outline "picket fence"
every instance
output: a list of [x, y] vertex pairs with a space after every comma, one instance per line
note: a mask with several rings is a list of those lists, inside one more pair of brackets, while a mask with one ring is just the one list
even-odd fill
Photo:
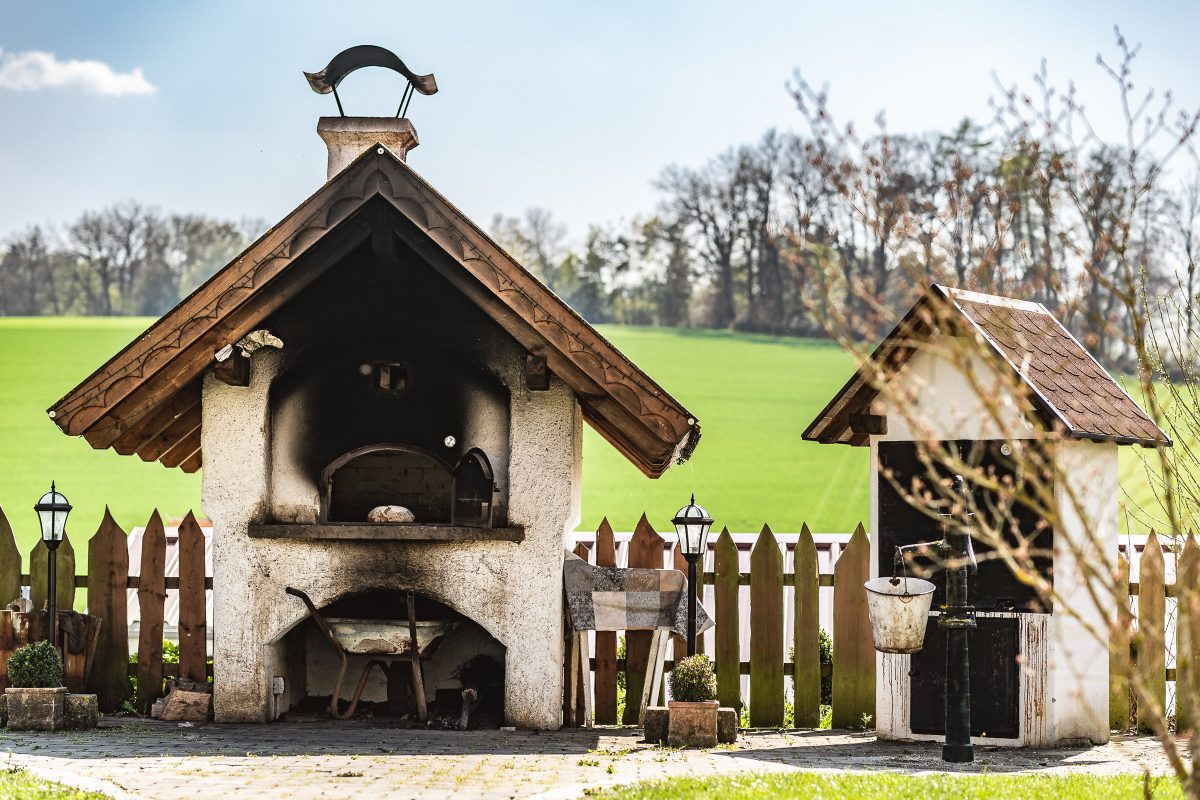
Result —
[[[741, 571], [738, 546], [726, 528], [712, 546], [714, 570], [702, 572], [698, 590], [715, 616], [716, 627], [702, 638], [714, 656], [721, 705], [747, 708], [751, 727], [782, 726], [786, 705], [785, 676], [792, 679], [793, 726], [802, 728], [819, 726], [821, 677], [832, 677], [832, 727], [857, 727], [875, 714], [875, 663], [863, 584], [869, 574], [870, 544], [861, 523], [846, 543], [831, 547], [832, 572], [818, 571], [818, 547], [806, 525], [791, 548], [784, 548], [767, 525], [756, 537], [749, 558], [750, 571]], [[206, 591], [214, 587], [205, 570], [204, 533], [191, 512], [178, 525], [178, 575], [166, 575], [166, 535], [157, 510], [145, 526], [137, 574], [131, 575], [127, 536], [107, 511], [88, 545], [88, 574], [77, 574], [74, 547], [68, 535], [57, 550], [57, 608], [74, 609], [77, 589], [85, 589], [87, 610], [102, 620], [87, 688], [97, 694], [102, 711], [117, 711], [129, 697], [129, 677], [137, 676], [136, 707], [143, 712], [161, 695], [164, 678], [176, 676], [202, 682], [213, 675], [206, 648]], [[1173, 608], [1177, 584], [1200, 585], [1200, 547], [1189, 537], [1183, 547], [1165, 546], [1153, 532], [1139, 550], [1137, 582], [1131, 582], [1129, 562], [1120, 556], [1119, 573], [1127, 584], [1130, 602], [1119, 605], [1110, 659], [1110, 725], [1116, 730], [1147, 726], [1147, 715], [1130, 699], [1129, 680], [1135, 673], [1166, 708], [1168, 684], [1198, 668], [1200, 656], [1175, 659], [1200, 648], [1183, 640], [1187, 627], [1177, 618], [1184, 610]], [[617, 659], [617, 633], [597, 632], [589, 662], [593, 673], [595, 723], [617, 724], [617, 675], [625, 673], [627, 690], [623, 724], [637, 724], [650, 632], [628, 632], [625, 658]], [[9, 523], [0, 508], [0, 597], [18, 598], [27, 586], [33, 609], [44, 609], [47, 598], [47, 550], [40, 540], [29, 553], [27, 573]], [[643, 514], [630, 540], [624, 566], [687, 569], [680, 551], [652, 527]], [[614, 532], [605, 518], [590, 547], [580, 543], [575, 553], [599, 566], [618, 566]], [[163, 661], [164, 609], [169, 589], [179, 592], [179, 661]], [[819, 590], [832, 586], [832, 665], [819, 663], [820, 612]], [[140, 618], [137, 663], [129, 663], [128, 589], [136, 589]], [[793, 660], [785, 659], [785, 598], [791, 602]], [[747, 619], [749, 660], [741, 660], [742, 617]], [[45, 621], [32, 614], [28, 632], [44, 631]], [[1164, 551], [1174, 556], [1170, 583]], [[0, 629], [0, 649], [14, 640]], [[0, 669], [0, 690], [6, 687], [6, 672]], [[749, 676], [749, 691], [743, 695], [743, 676]]]
[[[166, 576], [166, 539], [163, 522], [156, 509], [145, 527], [137, 575], [130, 575], [127, 535], [106, 510], [102, 522], [88, 543], [88, 574], [77, 574], [74, 547], [68, 534], [57, 549], [56, 607], [63, 611], [74, 609], [76, 589], [86, 589], [87, 612], [102, 619], [87, 685], [88, 690], [97, 694], [101, 711], [117, 711], [129, 697], [129, 677], [137, 676], [136, 706], [143, 714], [162, 693], [164, 677], [182, 677], [203, 683], [212, 672], [207, 657], [206, 589], [212, 589], [212, 578], [206, 575], [203, 531], [191, 512], [178, 524], [178, 575]], [[29, 573], [22, 572], [22, 559], [10, 525], [0, 508], [0, 598], [17, 598], [27, 586], [33, 609], [44, 611], [48, 595], [47, 567], [48, 551], [40, 539], [29, 555]], [[164, 609], [169, 588], [179, 591], [179, 662], [163, 662]], [[140, 618], [137, 664], [130, 664], [128, 633], [128, 589], [137, 589]], [[6, 673], [0, 683], [6, 684]]]
[[[806, 525], [786, 556], [770, 527], [765, 525], [755, 540], [749, 556], [749, 571], [741, 571], [738, 546], [726, 528], [712, 545], [714, 570], [702, 572], [697, 590], [715, 616], [715, 628], [705, 636], [714, 640], [707, 648], [714, 654], [720, 704], [735, 708], [747, 707], [751, 727], [777, 727], [784, 723], [786, 705], [785, 676], [792, 679], [793, 724], [797, 727], [818, 727], [821, 718], [821, 676], [832, 678], [832, 726], [854, 728], [875, 714], [875, 661], [863, 584], [869, 575], [870, 544], [861, 523], [835, 558], [832, 573], [819, 573], [817, 543]], [[617, 673], [627, 676], [623, 724], [636, 724], [651, 633], [627, 632], [625, 659], [617, 659], [617, 633], [597, 631], [593, 640], [594, 721], [598, 724], [617, 724]], [[681, 552], [653, 529], [643, 514], [628, 544], [627, 567], [687, 569]], [[606, 518], [597, 530], [593, 545], [578, 544], [575, 554], [599, 566], [617, 566], [617, 550], [612, 527]], [[832, 667], [821, 663], [819, 649], [820, 615], [819, 588], [833, 587], [832, 632]], [[791, 601], [793, 660], [785, 659], [785, 598]], [[748, 660], [742, 661], [741, 618], [748, 617]], [[748, 694], [743, 698], [743, 675], [750, 677]], [[749, 587], [746, 597], [739, 589]]]
[[[875, 714], [875, 661], [863, 584], [869, 573], [869, 541], [861, 523], [842, 545], [828, 543], [832, 572], [818, 572], [817, 544], [806, 525], [792, 547], [785, 547], [767, 525], [753, 542], [748, 571], [740, 571], [737, 546], [726, 528], [709, 546], [715, 570], [700, 573], [699, 594], [716, 618], [711, 643], [702, 636], [698, 650], [714, 655], [721, 705], [748, 710], [751, 727], [774, 727], [783, 723], [786, 705], [785, 676], [792, 679], [793, 726], [804, 728], [820, 724], [820, 678], [832, 678], [832, 727], [855, 728]], [[1119, 554], [1118, 579], [1128, 586], [1128, 602], [1119, 605], [1110, 658], [1110, 726], [1115, 730], [1148, 729], [1147, 713], [1133, 701], [1129, 683], [1135, 673], [1163, 708], [1169, 708], [1168, 684], [1200, 664], [1200, 657], [1177, 659], [1175, 655], [1200, 649], [1199, 641], [1190, 651], [1173, 605], [1177, 583], [1200, 585], [1200, 549], [1192, 538], [1182, 547], [1163, 547], [1154, 532], [1138, 548], [1138, 580], [1131, 583], [1129, 561]], [[617, 724], [617, 674], [625, 672], [627, 691], [623, 724], [636, 724], [650, 634], [635, 632], [627, 634], [627, 659], [617, 659], [617, 633], [596, 632], [592, 644], [594, 723]], [[677, 545], [656, 532], [643, 516], [629, 541], [623, 566], [687, 569]], [[604, 519], [590, 543], [576, 546], [575, 554], [599, 566], [618, 566], [616, 541], [608, 520]], [[832, 664], [819, 663], [819, 589], [832, 586]], [[791, 602], [793, 660], [785, 660], [785, 602]], [[1176, 552], [1175, 581], [1168, 583], [1163, 550]], [[742, 631], [749, 630], [749, 660], [740, 660]], [[1177, 718], [1177, 725], [1186, 729], [1189, 721]], [[674, 652], [683, 652], [683, 641], [677, 641]], [[748, 677], [749, 692], [742, 691]]]

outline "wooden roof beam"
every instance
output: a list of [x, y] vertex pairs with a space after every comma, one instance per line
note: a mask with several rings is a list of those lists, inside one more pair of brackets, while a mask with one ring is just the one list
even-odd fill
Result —
[[198, 403], [171, 423], [161, 432], [144, 443], [136, 452], [141, 459], [148, 462], [160, 459], [162, 455], [172, 448], [182, 439], [194, 430], [198, 429], [202, 420], [202, 406]]
[[201, 441], [201, 427], [198, 425], [163, 454], [159, 460], [164, 466], [171, 468], [179, 466], [199, 450]]
[[108, 445], [92, 442], [93, 446], [99, 448], [111, 445], [116, 452], [122, 455], [131, 455], [150, 439], [163, 432], [168, 425], [200, 403], [200, 388], [197, 384], [194, 390], [182, 392], [169, 398], [145, 414], [127, 431]]

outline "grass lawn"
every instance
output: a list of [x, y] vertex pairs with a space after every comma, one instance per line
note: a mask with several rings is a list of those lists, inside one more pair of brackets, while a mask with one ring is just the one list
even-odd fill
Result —
[[727, 800], [766, 800], [800, 798], [827, 800], [968, 800], [1044, 800], [1049, 797], [1058, 800], [1117, 800], [1150, 797], [1165, 800], [1184, 797], [1174, 777], [1151, 779], [1148, 784], [1138, 775], [1100, 776], [1077, 774], [1068, 776], [987, 774], [966, 776], [936, 775], [917, 776], [874, 772], [833, 774], [801, 773], [762, 775], [745, 774], [715, 778], [695, 778], [649, 782], [610, 790], [589, 792], [588, 796], [597, 800], [697, 800], [704, 798]]
[[[657, 530], [670, 531], [669, 519], [693, 490], [721, 524], [737, 531], [755, 531], [768, 522], [776, 532], [796, 531], [806, 521], [815, 532], [847, 532], [868, 515], [867, 450], [801, 442], [801, 431], [851, 374], [851, 358], [833, 344], [820, 341], [695, 330], [601, 326], [602, 332], [700, 418], [704, 438], [691, 461], [656, 480], [647, 479], [585, 425], [582, 529], [593, 529], [605, 515], [617, 530], [631, 530], [643, 510]], [[152, 321], [144, 318], [0, 318], [0, 503], [26, 553], [38, 535], [32, 505], [54, 478], [75, 506], [69, 527], [79, 545], [93, 534], [107, 504], [125, 529], [142, 524], [156, 506], [166, 518], [179, 518], [191, 509], [199, 511], [200, 477], [92, 448], [82, 439], [62, 435], [44, 410], [141, 332]], [[1133, 448], [1123, 448], [1122, 480], [1137, 497], [1148, 495]], [[79, 566], [86, 564], [86, 553], [78, 552]]]
[[78, 790], [38, 779], [19, 769], [0, 770], [0, 800], [105, 800], [106, 795]]

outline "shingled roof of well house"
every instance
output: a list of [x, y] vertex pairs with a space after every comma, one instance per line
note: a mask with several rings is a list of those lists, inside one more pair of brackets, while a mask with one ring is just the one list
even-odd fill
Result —
[[[896, 369], [914, 355], [922, 338], [919, 309], [932, 301], [946, 302], [959, 313], [961, 321], [977, 330], [991, 351], [1017, 373], [1029, 388], [1030, 400], [1044, 419], [1061, 425], [1069, 437], [1150, 446], [1170, 446], [1170, 438], [1158, 427], [1109, 372], [1105, 370], [1043, 304], [933, 285], [901, 323], [877, 348], [871, 358], [881, 363], [888, 358], [891, 369]], [[866, 444], [867, 438], [849, 431], [849, 409], [865, 407], [878, 393], [861, 368], [808, 427], [803, 438], [828, 443]]]

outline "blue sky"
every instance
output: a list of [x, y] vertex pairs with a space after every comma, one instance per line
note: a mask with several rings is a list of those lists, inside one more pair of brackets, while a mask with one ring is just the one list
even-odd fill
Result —
[[[1027, 81], [1044, 55], [1059, 86], [1073, 78], [1091, 108], [1110, 107], [1111, 92], [1094, 62], [1097, 51], [1112, 54], [1112, 24], [1145, 47], [1137, 68], [1140, 84], [1172, 89], [1186, 107], [1200, 106], [1199, 5], [1155, 3], [686, 3], [682, 2], [366, 3], [355, 2], [39, 3], [0, 1], [0, 61], [33, 51], [105, 63], [134, 93], [103, 95], [78, 83], [26, 92], [0, 88], [0, 237], [34, 223], [62, 223], [82, 211], [131, 197], [167, 209], [276, 221], [316, 188], [324, 176], [324, 151], [314, 129], [318, 115], [337, 113], [332, 97], [313, 95], [300, 71], [321, 69], [332, 55], [351, 44], [373, 43], [394, 49], [415, 71], [436, 73], [441, 92], [415, 98], [409, 111], [422, 141], [409, 162], [471, 216], [486, 225], [495, 213], [516, 214], [531, 206], [550, 208], [580, 238], [589, 222], [611, 221], [653, 209], [657, 198], [650, 182], [669, 163], [695, 164], [733, 144], [753, 140], [768, 128], [798, 129], [802, 123], [784, 87], [797, 67], [812, 82], [829, 84], [837, 116], [866, 125], [883, 108], [894, 132], [951, 127], [962, 115], [986, 116], [994, 71], [1006, 82]], [[397, 75], [363, 71], [343, 83], [343, 101], [350, 114], [392, 114], [403, 86]], [[1116, 119], [1101, 113], [1101, 124], [1111, 129]], [[145, 85], [128, 75], [140, 68]]]

